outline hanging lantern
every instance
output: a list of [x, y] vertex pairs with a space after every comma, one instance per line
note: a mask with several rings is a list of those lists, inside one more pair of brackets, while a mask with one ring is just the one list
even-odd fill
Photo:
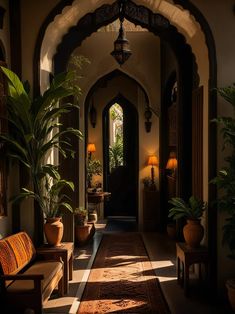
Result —
[[126, 60], [130, 57], [132, 53], [129, 46], [129, 42], [125, 36], [125, 31], [123, 26], [124, 16], [124, 11], [123, 4], [124, 3], [120, 2], [119, 15], [120, 22], [120, 26], [118, 38], [114, 41], [114, 49], [111, 53], [112, 57], [113, 56], [120, 66], [125, 63]]

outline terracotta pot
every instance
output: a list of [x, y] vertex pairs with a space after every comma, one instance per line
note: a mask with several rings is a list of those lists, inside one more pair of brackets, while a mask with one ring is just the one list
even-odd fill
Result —
[[227, 280], [226, 285], [228, 292], [228, 298], [232, 309], [235, 311], [235, 279], [229, 279], [231, 280]]
[[78, 226], [80, 225], [75, 226], [75, 241], [78, 243], [83, 243], [88, 239], [90, 232], [91, 226], [88, 224], [87, 224], [83, 226]]
[[199, 246], [202, 239], [203, 239], [204, 233], [204, 229], [202, 225], [200, 223], [200, 219], [196, 219], [194, 220], [188, 219], [186, 224], [183, 229], [183, 233], [185, 241], [190, 247], [194, 248]]
[[48, 244], [52, 246], [60, 246], [63, 235], [63, 224], [61, 221], [61, 217], [56, 217], [52, 218], [46, 218], [46, 222], [44, 225], [44, 231]]
[[94, 223], [89, 223], [82, 226], [75, 225], [75, 240], [76, 244], [81, 245], [87, 243], [93, 236], [95, 232], [95, 228]]

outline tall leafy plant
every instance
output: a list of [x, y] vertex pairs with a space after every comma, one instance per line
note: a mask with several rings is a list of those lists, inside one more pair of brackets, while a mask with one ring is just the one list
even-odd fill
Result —
[[117, 137], [117, 138], [116, 142], [112, 145], [109, 146], [109, 150], [110, 168], [111, 170], [114, 169], [119, 166], [123, 165], [123, 141], [122, 137]]
[[[235, 116], [221, 117], [213, 120], [215, 122], [221, 127], [221, 132], [223, 139], [223, 151], [226, 147], [229, 149], [229, 153], [225, 158], [226, 166], [222, 169], [218, 173], [217, 177], [212, 180], [212, 183], [216, 184], [220, 193], [218, 200], [218, 207], [227, 213], [227, 217], [225, 223], [223, 227], [223, 244], [227, 244], [229, 248], [230, 252], [229, 257], [235, 259]], [[233, 107], [233, 111], [235, 112], [235, 83], [234, 85], [218, 89], [218, 93]]]
[[[63, 126], [60, 121], [61, 116], [67, 114], [72, 108], [78, 108], [78, 105], [66, 102], [66, 98], [81, 92], [73, 83], [74, 77], [74, 72], [69, 72], [61, 73], [54, 78], [48, 90], [42, 95], [35, 99], [31, 99], [27, 87], [23, 84], [15, 73], [6, 68], [2, 67], [1, 68], [8, 81], [7, 112], [8, 114], [7, 119], [9, 124], [10, 130], [7, 134], [0, 134], [1, 141], [5, 142], [8, 150], [8, 155], [13, 159], [17, 160], [25, 166], [27, 170], [33, 186], [33, 191], [24, 188], [15, 200], [21, 200], [28, 197], [34, 197], [39, 204], [42, 211], [47, 215], [47, 206], [51, 199], [46, 197], [44, 194], [51, 190], [55, 194], [57, 190], [57, 202], [58, 200], [58, 194], [64, 186], [68, 186], [73, 189], [72, 183], [61, 179], [57, 166], [45, 161], [53, 149], [57, 149], [59, 153], [66, 157], [74, 155], [70, 142], [70, 137], [75, 136], [81, 139], [82, 135], [78, 129], [70, 128], [61, 129]], [[52, 178], [55, 182], [47, 186], [48, 182], [48, 178]], [[53, 185], [56, 184], [57, 188]]]

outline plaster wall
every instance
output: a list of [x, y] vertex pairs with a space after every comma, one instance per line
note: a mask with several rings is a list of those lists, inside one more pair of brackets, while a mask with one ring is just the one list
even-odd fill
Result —
[[44, 21], [49, 13], [56, 5], [60, 0], [41, 1], [21, 0], [21, 15], [22, 47], [22, 80], [28, 80], [32, 87], [33, 77], [33, 61], [34, 51], [38, 34], [41, 26]]

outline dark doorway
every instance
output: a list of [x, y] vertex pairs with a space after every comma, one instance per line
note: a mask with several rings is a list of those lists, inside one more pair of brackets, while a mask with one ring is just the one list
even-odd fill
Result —
[[[104, 186], [105, 190], [111, 192], [110, 200], [105, 204], [104, 213], [105, 216], [137, 216], [138, 204], [138, 141], [138, 115], [134, 105], [121, 95], [118, 95], [106, 106], [103, 112], [103, 136], [104, 158], [104, 169], [103, 173], [104, 177]], [[114, 122], [110, 116], [111, 110], [118, 104], [122, 117], [122, 129], [115, 142], [111, 137], [110, 129]]]

